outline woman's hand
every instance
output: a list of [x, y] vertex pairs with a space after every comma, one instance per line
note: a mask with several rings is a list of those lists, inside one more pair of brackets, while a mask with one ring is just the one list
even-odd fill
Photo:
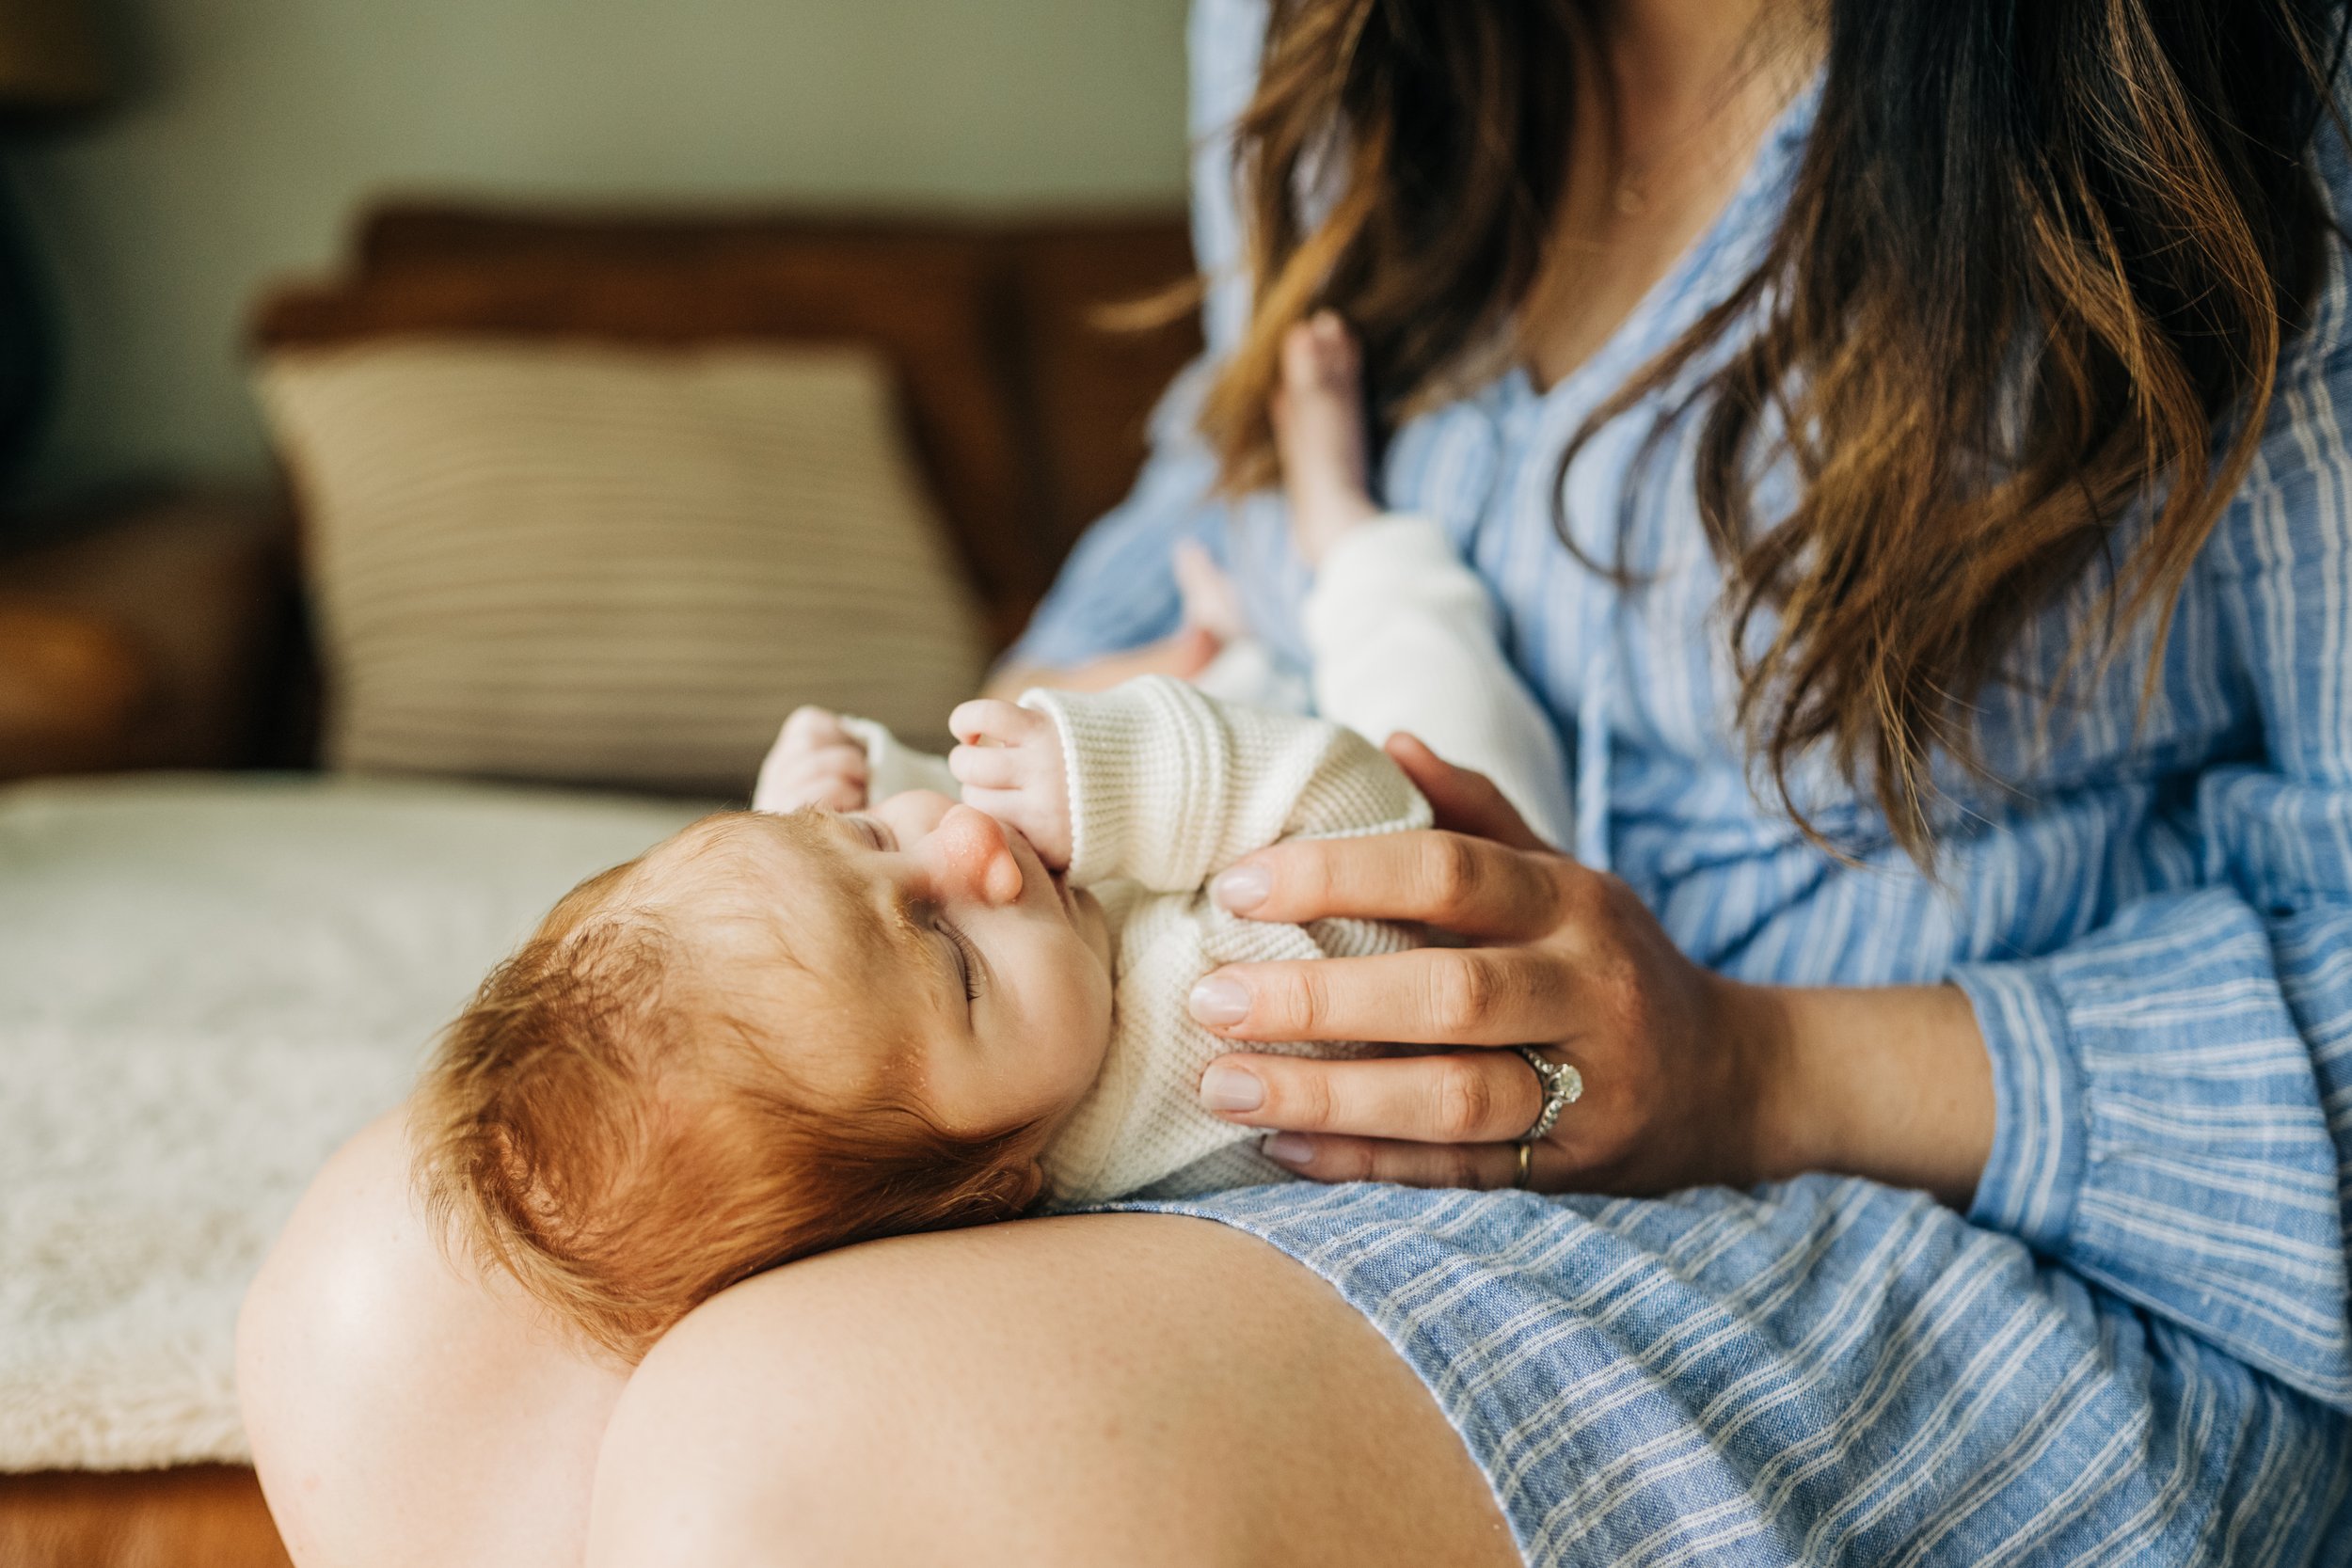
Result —
[[1965, 1000], [1945, 989], [1809, 993], [1743, 986], [1708, 973], [1684, 957], [1629, 887], [1541, 846], [1485, 778], [1446, 765], [1408, 736], [1388, 747], [1435, 806], [1441, 830], [1362, 839], [1293, 841], [1252, 855], [1218, 879], [1214, 895], [1236, 914], [1292, 923], [1340, 915], [1419, 921], [1473, 942], [1375, 958], [1230, 966], [1204, 978], [1192, 996], [1194, 1018], [1228, 1040], [1372, 1039], [1454, 1051], [1347, 1063], [1242, 1053], [1218, 1059], [1201, 1080], [1203, 1104], [1236, 1122], [1279, 1131], [1264, 1151], [1309, 1177], [1491, 1188], [1517, 1179], [1519, 1140], [1544, 1103], [1538, 1077], [1509, 1046], [1533, 1045], [1581, 1070], [1585, 1090], [1532, 1154], [1531, 1185], [1540, 1190], [1650, 1193], [1717, 1182], [1740, 1185], [1815, 1168], [1846, 1168], [1964, 1198], [1981, 1168], [1992, 1125], [1989, 1069]]

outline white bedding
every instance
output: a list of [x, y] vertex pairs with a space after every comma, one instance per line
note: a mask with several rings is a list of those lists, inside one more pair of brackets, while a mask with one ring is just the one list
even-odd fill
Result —
[[403, 1094], [424, 1045], [484, 973], [573, 880], [633, 854], [696, 814], [689, 806], [470, 786], [245, 776], [41, 784], [0, 790], [0, 1470], [130, 1467], [246, 1457], [232, 1386], [232, 1323], [242, 1291], [301, 1187], [338, 1141]]

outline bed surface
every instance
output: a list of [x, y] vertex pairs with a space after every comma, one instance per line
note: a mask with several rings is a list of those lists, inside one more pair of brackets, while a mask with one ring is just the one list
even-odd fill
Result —
[[0, 793], [0, 1082], [7, 1083], [8, 1135], [0, 1140], [0, 1470], [116, 1469], [246, 1458], [233, 1391], [233, 1322], [241, 1293], [288, 1210], [327, 1151], [405, 1092], [424, 1044], [486, 971], [573, 880], [632, 855], [698, 813], [692, 805], [439, 784], [193, 776], [24, 785]]

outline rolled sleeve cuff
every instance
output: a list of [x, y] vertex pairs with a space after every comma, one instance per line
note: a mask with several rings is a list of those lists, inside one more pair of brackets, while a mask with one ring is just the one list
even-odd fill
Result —
[[2038, 963], [1964, 965], [1949, 976], [1971, 1000], [1993, 1069], [1996, 1112], [1994, 1140], [1969, 1212], [1972, 1223], [2015, 1236], [2042, 1253], [2059, 1250], [2073, 1225], [2074, 1208], [2085, 1176], [2088, 1144], [2085, 1093], [2077, 1053], [2071, 1047], [2066, 1009], [2058, 991]]
[[1213, 714], [1196, 691], [1167, 676], [1134, 679], [1102, 693], [1036, 689], [1022, 695], [1022, 705], [1053, 720], [1063, 741], [1073, 847], [1068, 878], [1082, 887], [1122, 877], [1164, 892], [1196, 888], [1204, 875], [1221, 816], [1222, 772]]

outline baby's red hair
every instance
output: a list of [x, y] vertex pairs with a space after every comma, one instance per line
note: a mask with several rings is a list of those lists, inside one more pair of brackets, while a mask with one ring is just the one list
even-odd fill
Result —
[[632, 1365], [663, 1332], [710, 1295], [771, 1265], [867, 1239], [1009, 1219], [1033, 1200], [1038, 1183], [1030, 1128], [974, 1138], [947, 1134], [901, 1105], [817, 1108], [791, 1077], [787, 1048], [709, 1006], [677, 943], [656, 916], [617, 897], [636, 862], [588, 879], [558, 903], [531, 940], [492, 973], [440, 1040], [411, 1105], [410, 1125], [421, 1193], [445, 1241], [479, 1263], [501, 1270], [596, 1344]]

